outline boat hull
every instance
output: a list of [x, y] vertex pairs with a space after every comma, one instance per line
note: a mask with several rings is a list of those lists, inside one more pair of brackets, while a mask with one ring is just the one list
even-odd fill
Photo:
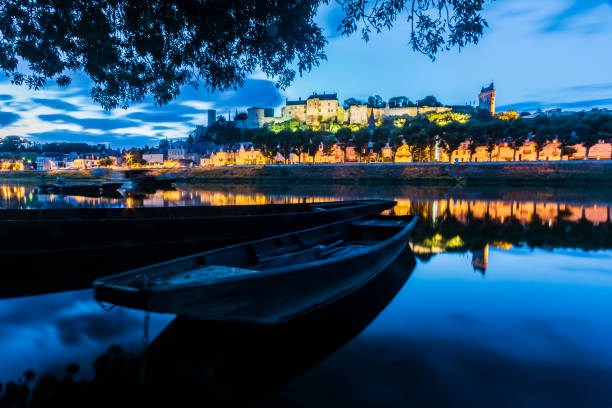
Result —
[[[198, 216], [198, 208], [138, 209], [87, 209], [82, 212], [71, 210], [41, 213], [39, 221], [34, 214], [29, 214], [29, 218], [0, 221], [3, 233], [0, 243], [0, 259], [4, 267], [0, 275], [0, 298], [22, 296], [87, 288], [97, 278], [211, 249], [313, 227], [346, 219], [378, 213], [392, 206], [394, 202], [384, 201], [373, 201], [322, 211], [314, 211], [307, 205], [293, 206], [298, 211], [290, 211], [290, 206], [279, 206], [289, 211], [275, 213], [275, 208], [251, 210], [245, 207], [242, 215], [238, 206], [226, 209], [230, 215], [222, 216], [223, 210], [218, 207], [202, 207], [202, 217]], [[89, 218], [71, 218], [79, 214], [90, 214]]]
[[[252, 322], [263, 324], [275, 324], [290, 320], [333, 301], [357, 289], [371, 280], [387, 267], [406, 248], [407, 239], [395, 242], [381, 250], [374, 253], [368, 253], [345, 260], [341, 265], [321, 265], [309, 267], [295, 272], [268, 276], [248, 280], [238, 285], [234, 283], [225, 283], [207, 291], [194, 289], [192, 293], [185, 293], [180, 296], [186, 299], [198, 299], [207, 298], [206, 302], [186, 303], [172, 311], [177, 314], [215, 320]], [[162, 297], [158, 304], [159, 310], [167, 310]], [[257, 292], [257, 296], [251, 295]]]
[[[96, 298], [109, 303], [161, 313], [168, 313], [209, 320], [237, 321], [265, 324], [276, 324], [290, 320], [335, 300], [357, 289], [368, 282], [389, 265], [407, 247], [409, 234], [416, 222], [416, 217], [402, 230], [388, 239], [370, 248], [356, 249], [354, 253], [345, 256], [299, 265], [280, 272], [258, 272], [241, 279], [223, 281], [208, 285], [183, 287], [170, 290], [154, 288], [150, 290], [134, 289], [103, 282], [95, 282], [94, 287]], [[147, 276], [147, 267], [137, 272]], [[172, 268], [172, 264], [166, 264], [164, 268]], [[326, 229], [321, 227], [321, 234]]]

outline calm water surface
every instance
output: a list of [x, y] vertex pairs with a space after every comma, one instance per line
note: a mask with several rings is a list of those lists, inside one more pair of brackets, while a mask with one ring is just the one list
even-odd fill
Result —
[[610, 224], [612, 193], [604, 189], [494, 189], [328, 186], [308, 187], [204, 186], [178, 185], [177, 190], [126, 195], [118, 200], [35, 195], [32, 185], [2, 184], [0, 208], [37, 208], [95, 206], [152, 206], [258, 204], [380, 197], [397, 199], [396, 214], [418, 214], [422, 220], [410, 243], [413, 252], [407, 251], [373, 283], [338, 304], [286, 327], [266, 328], [189, 320], [169, 315], [152, 315], [145, 339], [145, 313], [118, 307], [108, 311], [93, 301], [90, 289], [0, 300], [0, 382], [18, 381], [26, 370], [64, 377], [68, 363], [78, 363], [79, 372], [69, 374], [76, 382], [98, 378], [116, 362], [139, 354], [147, 343], [148, 371], [161, 382], [185, 372], [184, 383], [202, 388], [201, 397], [221, 405], [292, 406], [575, 406], [612, 407], [612, 230]]

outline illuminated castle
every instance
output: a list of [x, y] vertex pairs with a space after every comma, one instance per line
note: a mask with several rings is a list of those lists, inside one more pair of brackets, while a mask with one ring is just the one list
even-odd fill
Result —
[[387, 104], [378, 107], [365, 104], [352, 104], [346, 108], [340, 105], [336, 93], [330, 94], [323, 93], [321, 94], [313, 93], [310, 97], [291, 101], [287, 100], [281, 111], [281, 116], [276, 117], [270, 109], [258, 108], [250, 108], [247, 112], [248, 117], [247, 122], [247, 128], [260, 128], [267, 124], [295, 120], [308, 126], [317, 126], [325, 122], [335, 122], [340, 124], [367, 125], [372, 118], [377, 121], [388, 118], [414, 117], [420, 114], [449, 112], [452, 108], [446, 107], [414, 106], [397, 106], [400, 104]]
[[487, 110], [492, 114], [490, 115], [495, 115], [495, 98], [496, 92], [494, 88], [494, 83], [492, 82], [487, 88], [483, 87], [478, 97], [479, 99], [479, 108]]

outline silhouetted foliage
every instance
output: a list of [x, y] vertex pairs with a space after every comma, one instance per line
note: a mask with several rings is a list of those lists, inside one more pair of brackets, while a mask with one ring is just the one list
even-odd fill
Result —
[[372, 32], [379, 33], [385, 29], [390, 29], [401, 16], [407, 15], [407, 20], [410, 25], [409, 42], [413, 50], [428, 55], [432, 60], [439, 51], [456, 47], [460, 49], [471, 43], [477, 44], [487, 24], [480, 14], [484, 6], [485, 0], [456, 1], [450, 0], [384, 0], [380, 1], [360, 0], [337, 0], [344, 13], [344, 17], [339, 28], [344, 34], [350, 34], [358, 30], [360, 24], [362, 38], [368, 41]]
[[443, 104], [439, 102], [435, 96], [431, 95], [429, 95], [422, 99], [417, 101], [417, 105], [420, 106], [441, 107], [442, 105]]
[[[320, 6], [326, 2], [319, 0], [294, 1], [250, 0], [246, 1], [196, 0], [148, 0], [136, 1], [114, 0], [48, 1], [38, 0], [4, 0], [0, 5], [0, 67], [13, 83], [39, 89], [52, 79], [60, 86], [69, 86], [72, 73], [83, 71], [93, 82], [91, 97], [104, 108], [126, 107], [151, 95], [158, 105], [166, 104], [178, 95], [183, 85], [204, 85], [209, 92], [243, 85], [248, 75], [258, 69], [277, 80], [277, 85], [283, 88], [290, 84], [297, 72], [309, 71], [327, 57], [323, 50], [326, 42], [321, 29], [314, 21]], [[407, 10], [412, 48], [433, 58], [439, 51], [478, 42], [487, 23], [480, 15], [485, 0], [467, 1], [435, 0], [383, 1], [372, 4], [367, 1], [338, 0], [344, 15], [339, 30], [346, 35], [353, 33], [361, 22], [366, 23], [361, 33], [364, 39], [369, 39], [370, 32], [390, 28], [402, 12]]]

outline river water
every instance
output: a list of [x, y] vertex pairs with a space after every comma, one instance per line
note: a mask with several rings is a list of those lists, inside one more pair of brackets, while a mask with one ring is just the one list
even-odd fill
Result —
[[[518, 406], [597, 407], [612, 406], [612, 190], [604, 188], [471, 188], [322, 186], [178, 185], [176, 190], [144, 193], [123, 193], [124, 197], [108, 199], [37, 195], [32, 184], [1, 184], [0, 208], [25, 208], [266, 204], [365, 198], [391, 198], [399, 202], [391, 213], [419, 215], [420, 221], [407, 250], [377, 280], [340, 302], [283, 328], [271, 328], [209, 322], [152, 314], [145, 333], [145, 313], [119, 307], [106, 311], [93, 300], [90, 289], [0, 300], [0, 383], [16, 382], [3, 396], [5, 402], [24, 387], [34, 388], [42, 373], [79, 384], [101, 384], [107, 392], [120, 377], [123, 384], [142, 376], [142, 363], [137, 370], [130, 361], [147, 346], [148, 371], [156, 369], [159, 382], [174, 382], [198, 388], [201, 400], [221, 405], [290, 406], [443, 406], [487, 407]], [[134, 371], [134, 377], [117, 375]], [[62, 265], [49, 265], [50, 272]], [[33, 369], [34, 376], [22, 374]]]

